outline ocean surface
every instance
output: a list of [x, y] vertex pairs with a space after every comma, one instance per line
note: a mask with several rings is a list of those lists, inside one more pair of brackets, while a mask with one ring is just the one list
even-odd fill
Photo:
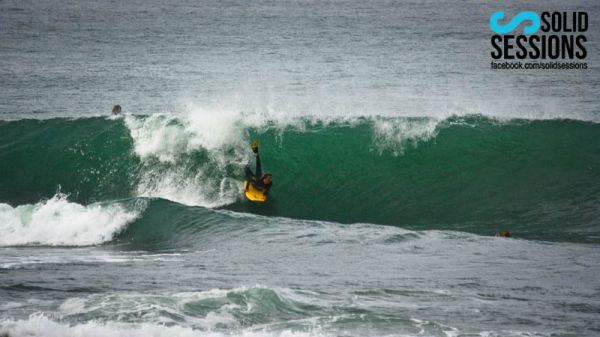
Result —
[[[0, 336], [114, 336], [325, 337], [329, 336], [578, 337], [600, 336], [600, 4], [596, 1], [497, 2], [397, 1], [16, 1], [0, 0]], [[489, 15], [500, 9], [512, 15], [521, 11], [588, 11], [589, 17], [587, 70], [491, 71]], [[258, 138], [264, 170], [273, 173], [274, 184], [266, 204], [249, 204], [242, 195], [243, 166], [255, 162], [247, 144]], [[114, 103], [123, 106], [122, 116], [109, 115]], [[512, 238], [495, 237], [500, 230], [510, 230]]]

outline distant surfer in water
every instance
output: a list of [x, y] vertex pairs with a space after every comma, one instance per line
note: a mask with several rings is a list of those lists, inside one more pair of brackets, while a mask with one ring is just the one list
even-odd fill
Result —
[[272, 184], [272, 174], [268, 173], [263, 174], [262, 171], [259, 153], [258, 150], [258, 142], [255, 142], [250, 145], [252, 150], [256, 155], [256, 168], [254, 174], [247, 164], [244, 169], [245, 171], [246, 180], [250, 182], [254, 187], [262, 191], [266, 195]]
[[500, 231], [500, 232], [496, 234], [496, 236], [503, 237], [511, 237], [511, 235], [509, 231], [507, 230], [504, 230]]
[[121, 113], [121, 106], [119, 105], [114, 105], [112, 110], [112, 114], [115, 115], [117, 115]]

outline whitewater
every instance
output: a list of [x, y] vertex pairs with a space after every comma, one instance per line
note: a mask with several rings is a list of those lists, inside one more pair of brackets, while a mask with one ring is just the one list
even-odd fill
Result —
[[[314, 337], [337, 336], [438, 336], [450, 337], [597, 336], [600, 332], [600, 132], [598, 46], [600, 25], [590, 21], [588, 71], [495, 72], [489, 69], [489, 14], [494, 11], [565, 10], [563, 2], [504, 4], [471, 2], [463, 6], [442, 1], [220, 2], [207, 1], [102, 3], [73, 1], [32, 3], [4, 0], [0, 7], [0, 336], [247, 336]], [[243, 196], [243, 168], [255, 162], [248, 144], [258, 139], [264, 169], [273, 174], [274, 184], [267, 204], [251, 204]], [[597, 3], [582, 0], [570, 3], [570, 9], [598, 13]], [[109, 115], [114, 103], [124, 107], [121, 116]], [[509, 229], [510, 239], [495, 235]]]

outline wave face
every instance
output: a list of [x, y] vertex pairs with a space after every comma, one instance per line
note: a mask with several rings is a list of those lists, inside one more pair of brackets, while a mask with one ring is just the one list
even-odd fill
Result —
[[[24, 204], [36, 204], [41, 199], [51, 199], [58, 189], [68, 195], [71, 202], [86, 205], [99, 201], [138, 197], [162, 198], [185, 204], [227, 209], [264, 215], [353, 223], [358, 222], [394, 225], [412, 229], [448, 229], [487, 234], [506, 228], [524, 237], [548, 240], [598, 242], [600, 238], [600, 142], [600, 124], [568, 120], [515, 120], [501, 121], [480, 116], [451, 117], [441, 120], [426, 118], [362, 118], [327, 120], [298, 119], [283, 121], [236, 116], [176, 116], [159, 114], [148, 116], [130, 116], [120, 119], [93, 118], [7, 121], [0, 123], [0, 201], [7, 204], [4, 211], [13, 214]], [[275, 182], [268, 204], [261, 205], [248, 204], [241, 196], [242, 167], [253, 158], [246, 144], [254, 138], [260, 139], [263, 168], [273, 173]], [[153, 221], [144, 214], [137, 222]]]

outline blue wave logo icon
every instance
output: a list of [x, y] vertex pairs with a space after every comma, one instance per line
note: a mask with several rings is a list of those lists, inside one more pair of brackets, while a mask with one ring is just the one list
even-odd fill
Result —
[[529, 35], [533, 34], [539, 30], [541, 23], [540, 19], [537, 13], [531, 11], [527, 11], [521, 12], [514, 17], [511, 21], [504, 25], [497, 23], [505, 17], [505, 12], [499, 11], [492, 14], [490, 18], [490, 27], [492, 31], [498, 34], [506, 34], [511, 32], [517, 28], [520, 24], [526, 21], [531, 21], [530, 25], [525, 27], [523, 31], [525, 35]]

